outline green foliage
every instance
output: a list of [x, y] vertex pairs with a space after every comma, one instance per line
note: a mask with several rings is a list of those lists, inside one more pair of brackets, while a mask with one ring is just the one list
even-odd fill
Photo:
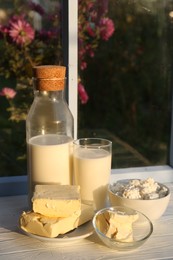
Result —
[[[0, 93], [6, 97], [0, 97], [1, 106], [0, 121], [0, 143], [1, 147], [0, 156], [0, 176], [6, 176], [21, 175], [26, 174], [26, 150], [25, 127], [25, 119], [33, 99], [32, 72], [32, 67], [37, 65], [52, 64], [62, 64], [61, 28], [59, 2], [52, 0], [49, 1], [49, 6], [44, 2], [42, 6], [36, 5], [31, 1], [16, 0], [14, 1], [0, 1], [1, 9], [4, 13], [4, 18], [0, 16]], [[3, 94], [3, 89], [8, 87], [8, 90], [12, 90], [17, 94], [13, 97]], [[41, 20], [41, 27], [37, 28], [35, 25], [36, 19]]]
[[92, 129], [99, 128], [108, 130], [113, 134], [133, 147], [150, 161], [150, 165], [167, 164], [168, 145], [170, 133], [171, 95], [171, 75], [170, 71], [171, 61], [171, 46], [169, 45], [172, 34], [170, 21], [167, 20], [169, 11], [166, 6], [165, 10], [162, 1], [153, 1], [148, 12], [142, 7], [147, 5], [148, 1], [128, 2], [123, 0], [121, 1], [110, 1], [110, 16], [113, 20], [115, 25], [115, 35], [106, 43], [102, 42], [96, 54], [95, 59], [88, 61], [88, 70], [83, 74], [84, 82], [90, 97], [88, 106], [80, 106], [79, 129]]

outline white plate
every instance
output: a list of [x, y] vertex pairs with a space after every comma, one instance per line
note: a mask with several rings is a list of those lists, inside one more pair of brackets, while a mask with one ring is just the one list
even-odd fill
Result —
[[93, 234], [94, 230], [93, 228], [92, 221], [90, 221], [82, 225], [74, 230], [67, 233], [63, 235], [59, 235], [59, 236], [55, 238], [51, 238], [43, 237], [38, 235], [32, 234], [21, 229], [23, 233], [30, 237], [35, 238], [41, 241], [46, 242], [52, 243], [65, 244], [74, 243], [81, 239], [85, 238]]

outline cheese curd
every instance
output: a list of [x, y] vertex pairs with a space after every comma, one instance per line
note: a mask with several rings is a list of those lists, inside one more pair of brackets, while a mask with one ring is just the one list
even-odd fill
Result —
[[139, 189], [135, 187], [134, 188], [132, 187], [131, 186], [129, 190], [129, 188], [125, 189], [123, 193], [123, 197], [125, 197], [131, 199], [136, 199], [136, 198], [140, 199], [141, 197]]
[[122, 241], [126, 242], [130, 242], [134, 241], [133, 234], [133, 222], [134, 222], [138, 219], [138, 215], [137, 214], [133, 215], [122, 215], [118, 213], [109, 213], [109, 220], [107, 220], [108, 225], [107, 227], [106, 236], [113, 239]]
[[167, 195], [168, 191], [166, 187], [161, 185], [154, 180], [154, 179], [150, 177], [144, 180], [140, 180], [136, 179], [125, 181], [126, 182], [121, 181], [111, 186], [111, 188], [112, 192], [116, 193], [116, 194], [125, 198], [132, 199], [144, 199], [142, 200], [149, 199], [155, 199], [163, 197]]
[[123, 242], [132, 242], [134, 241], [133, 234], [133, 223], [138, 220], [139, 216], [138, 213], [135, 212], [131, 214], [127, 214], [124, 212], [119, 211], [119, 210], [114, 212], [114, 211], [105, 210], [104, 213], [96, 214], [96, 223], [97, 229], [107, 237], [113, 240], [115, 240]]

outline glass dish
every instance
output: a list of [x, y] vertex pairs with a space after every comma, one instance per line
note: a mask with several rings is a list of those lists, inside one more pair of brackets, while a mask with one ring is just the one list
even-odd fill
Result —
[[[102, 242], [110, 248], [118, 250], [122, 250], [124, 251], [134, 249], [139, 247], [143, 245], [151, 235], [153, 231], [153, 225], [151, 221], [145, 215], [140, 212], [137, 211], [130, 208], [122, 207], [109, 207], [101, 210], [96, 213], [93, 219], [93, 226], [98, 236], [102, 241]], [[122, 216], [133, 216], [137, 215], [139, 217], [132, 224], [132, 239], [131, 241], [119, 240], [115, 238], [111, 238], [106, 235], [106, 228], [108, 221], [106, 220], [103, 224], [105, 216], [109, 215], [110, 214], [114, 214]], [[123, 223], [126, 225], [127, 222]]]

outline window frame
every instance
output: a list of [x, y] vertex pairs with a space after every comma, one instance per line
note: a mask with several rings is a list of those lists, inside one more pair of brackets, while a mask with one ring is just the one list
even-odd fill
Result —
[[[78, 0], [63, 0], [63, 35], [64, 59], [64, 63], [67, 68], [67, 98], [69, 106], [74, 118], [74, 134], [75, 140], [77, 137], [77, 120], [78, 98], [78, 50], [77, 46], [78, 40]], [[112, 181], [118, 178], [125, 178], [129, 177], [134, 178], [139, 178], [139, 173], [145, 177], [153, 176], [157, 180], [161, 182], [166, 182], [173, 181], [173, 135], [171, 131], [170, 149], [168, 165], [159, 166], [143, 167], [130, 168], [120, 169], [112, 169], [110, 181]], [[23, 176], [7, 177], [0, 177], [0, 196], [4, 196], [17, 195], [27, 194], [28, 188], [27, 179], [27, 175]], [[173, 115], [171, 121], [171, 130], [173, 129]], [[173, 113], [173, 107], [172, 110]]]

